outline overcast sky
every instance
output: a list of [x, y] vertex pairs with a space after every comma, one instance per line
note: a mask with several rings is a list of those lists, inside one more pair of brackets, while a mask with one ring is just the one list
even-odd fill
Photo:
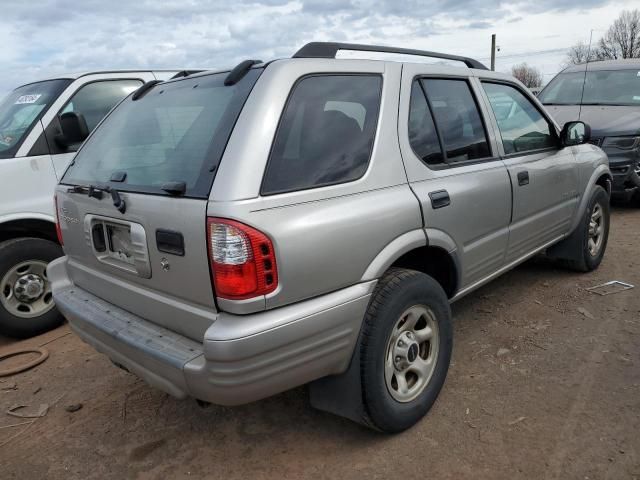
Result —
[[559, 69], [568, 47], [580, 40], [589, 41], [590, 29], [594, 29], [594, 39], [600, 37], [622, 10], [637, 7], [639, 1], [565, 0], [542, 0], [523, 2], [452, 0], [433, 2], [414, 0], [224, 0], [140, 0], [136, 1], [74, 0], [3, 0], [0, 15], [0, 44], [4, 46], [0, 61], [0, 95], [21, 84], [67, 72], [111, 68], [178, 68], [228, 67], [245, 58], [267, 59], [290, 56], [297, 48], [310, 41], [341, 41], [402, 46], [473, 56], [488, 64], [491, 33], [498, 34], [497, 70], [508, 71], [513, 64], [525, 61], [541, 69], [547, 82]]

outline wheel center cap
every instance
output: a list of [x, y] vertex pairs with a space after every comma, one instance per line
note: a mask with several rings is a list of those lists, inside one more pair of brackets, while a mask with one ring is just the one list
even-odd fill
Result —
[[419, 346], [415, 339], [415, 335], [411, 332], [404, 332], [399, 336], [393, 349], [394, 361], [396, 369], [400, 371], [404, 370], [410, 366], [417, 358], [419, 354]]
[[419, 349], [417, 343], [413, 342], [410, 346], [407, 353], [407, 358], [409, 362], [413, 363], [417, 357], [418, 355]]
[[19, 277], [14, 286], [14, 291], [17, 299], [23, 302], [31, 302], [36, 300], [44, 293], [44, 281], [37, 275], [30, 274]]

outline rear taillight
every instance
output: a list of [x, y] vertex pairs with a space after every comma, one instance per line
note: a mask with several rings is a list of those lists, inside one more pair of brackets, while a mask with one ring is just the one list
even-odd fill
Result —
[[277, 288], [278, 282], [276, 260], [272, 242], [265, 234], [251, 227], [236, 221], [218, 218], [208, 218], [207, 225], [207, 231], [210, 263], [212, 276], [217, 297], [237, 300], [250, 298], [271, 293]]
[[55, 211], [54, 215], [55, 221], [55, 225], [57, 237], [59, 243], [62, 247], [64, 245], [63, 240], [62, 234], [59, 221], [58, 204], [57, 199], [57, 195], [54, 195], [54, 203]]

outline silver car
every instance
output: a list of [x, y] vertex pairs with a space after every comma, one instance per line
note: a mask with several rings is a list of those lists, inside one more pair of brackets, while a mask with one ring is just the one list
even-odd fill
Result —
[[[115, 108], [84, 144], [56, 189], [58, 223], [66, 256], [50, 264], [48, 272], [56, 302], [76, 333], [113, 362], [174, 396], [227, 405], [244, 404], [308, 383], [312, 405], [387, 432], [406, 430], [428, 412], [444, 383], [452, 352], [451, 303], [541, 251], [580, 271], [595, 270], [603, 258], [608, 238], [611, 175], [605, 153], [589, 142], [589, 127], [573, 121], [560, 130], [533, 95], [512, 77], [490, 71], [473, 59], [430, 52], [348, 44], [311, 43], [290, 58], [266, 63], [247, 60], [230, 71], [202, 73], [156, 84], [146, 84]], [[334, 58], [339, 50], [378, 51], [434, 58], [459, 65]]]

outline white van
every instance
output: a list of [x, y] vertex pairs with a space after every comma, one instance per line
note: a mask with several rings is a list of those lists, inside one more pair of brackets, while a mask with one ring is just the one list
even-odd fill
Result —
[[56, 233], [53, 200], [54, 187], [82, 142], [110, 110], [122, 99], [145, 83], [187, 75], [193, 71], [168, 71], [108, 71], [73, 74], [20, 86], [7, 95], [0, 103], [0, 333], [18, 337], [27, 337], [57, 326], [64, 320], [55, 307], [46, 275], [47, 263], [63, 254]]

